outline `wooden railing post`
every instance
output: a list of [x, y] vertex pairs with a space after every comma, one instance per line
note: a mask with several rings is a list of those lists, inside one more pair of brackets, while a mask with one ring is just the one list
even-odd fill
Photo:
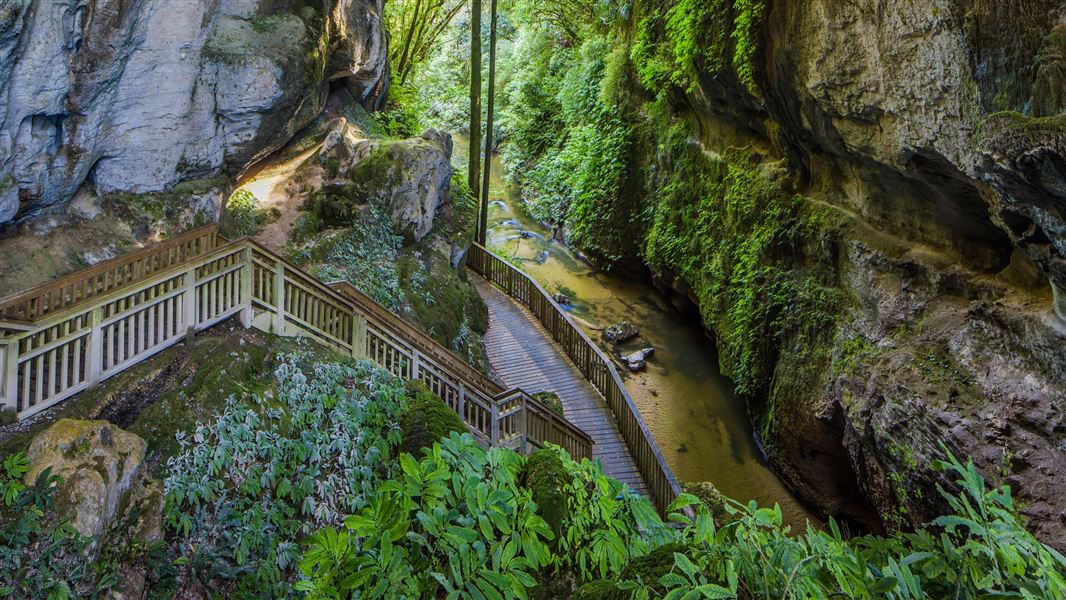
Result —
[[102, 374], [103, 355], [104, 345], [102, 324], [103, 318], [103, 307], [93, 310], [90, 314], [90, 335], [87, 344], [86, 352], [87, 360], [87, 380], [91, 389], [99, 384]]
[[254, 265], [252, 255], [252, 250], [250, 246], [246, 246], [242, 253], [242, 258], [244, 265], [240, 277], [240, 293], [243, 306], [241, 313], [241, 324], [246, 330], [252, 326], [253, 316], [253, 309], [252, 292], [254, 273]]
[[527, 397], [523, 392], [522, 397], [522, 409], [519, 417], [520, 427], [520, 451], [522, 455], [528, 455], [528, 413], [529, 409], [528, 404]]
[[358, 312], [353, 312], [353, 318], [352, 337], [351, 341], [352, 353], [353, 358], [360, 359], [367, 358], [367, 340], [368, 322], [366, 317]]
[[9, 409], [17, 414], [18, 410], [17, 391], [18, 393], [18, 341], [14, 340], [10, 340], [3, 348], [3, 360], [0, 366], [3, 370], [3, 397], [0, 403], [0, 410]]
[[276, 309], [273, 319], [272, 328], [274, 333], [278, 335], [284, 335], [285, 331], [285, 267], [282, 261], [278, 259], [275, 263], [275, 270], [274, 283], [275, 287], [274, 294]]
[[190, 339], [195, 335], [198, 322], [198, 304], [196, 284], [196, 266], [187, 270], [185, 274], [184, 311], [183, 315], [186, 337]]
[[456, 411], [465, 423], [466, 419], [465, 407], [466, 395], [466, 390], [465, 386], [462, 382], [458, 382], [458, 389]]
[[490, 407], [490, 416], [491, 420], [490, 429], [490, 447], [495, 447], [499, 442], [499, 410], [497, 401], [492, 401]]

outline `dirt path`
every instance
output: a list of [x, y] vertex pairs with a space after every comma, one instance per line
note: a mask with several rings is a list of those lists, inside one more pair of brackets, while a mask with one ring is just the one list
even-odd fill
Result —
[[250, 180], [240, 186], [252, 193], [261, 202], [261, 208], [267, 210], [276, 209], [281, 217], [265, 226], [257, 240], [268, 248], [276, 252], [282, 251], [289, 240], [293, 229], [300, 215], [301, 199], [288, 194], [288, 185], [298, 168], [319, 150], [320, 145], [317, 144], [290, 160], [266, 166]]

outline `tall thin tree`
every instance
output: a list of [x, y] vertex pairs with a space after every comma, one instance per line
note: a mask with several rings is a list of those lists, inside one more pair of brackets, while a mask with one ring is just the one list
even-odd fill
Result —
[[494, 125], [494, 113], [497, 39], [497, 0], [491, 0], [489, 67], [487, 115], [485, 132], [484, 169], [481, 194], [479, 241], [484, 247], [487, 240], [487, 225], [490, 184], [491, 160], [493, 151], [494, 139], [493, 129]]
[[471, 0], [471, 13], [470, 24], [471, 30], [470, 53], [470, 129], [468, 182], [475, 199], [480, 198], [481, 145], [481, 6], [481, 0]]

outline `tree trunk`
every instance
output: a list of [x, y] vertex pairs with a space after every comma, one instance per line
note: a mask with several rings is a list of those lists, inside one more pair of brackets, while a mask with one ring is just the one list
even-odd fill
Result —
[[485, 162], [481, 193], [479, 241], [484, 247], [487, 242], [487, 225], [490, 181], [491, 161], [493, 150], [494, 103], [495, 89], [496, 56], [497, 36], [497, 0], [491, 0], [489, 67], [488, 98], [484, 157]]
[[468, 182], [475, 199], [480, 198], [481, 126], [481, 108], [480, 104], [481, 92], [481, 0], [471, 0], [471, 14], [470, 25], [471, 29], [470, 66], [470, 129]]

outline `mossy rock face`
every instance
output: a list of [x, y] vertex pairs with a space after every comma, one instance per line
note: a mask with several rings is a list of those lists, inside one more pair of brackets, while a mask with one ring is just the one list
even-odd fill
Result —
[[618, 579], [622, 581], [639, 581], [651, 588], [653, 594], [665, 595], [666, 591], [659, 583], [660, 578], [673, 570], [675, 564], [674, 553], [685, 553], [686, 547], [680, 544], [668, 544], [659, 547], [644, 556], [632, 559], [623, 570]]
[[619, 589], [614, 581], [606, 580], [597, 580], [585, 584], [578, 588], [576, 592], [571, 596], [571, 600], [626, 600], [631, 597], [630, 592]]
[[313, 193], [309, 200], [309, 208], [322, 225], [330, 227], [343, 227], [353, 225], [367, 204], [366, 190], [363, 186], [344, 181], [325, 185], [322, 189]]
[[64, 481], [57, 496], [56, 507], [61, 517], [71, 519], [71, 524], [84, 536], [94, 536], [103, 534], [111, 520], [118, 514], [126, 494], [140, 476], [145, 458], [146, 442], [137, 435], [124, 431], [105, 421], [85, 421], [63, 418], [34, 439], [26, 454], [30, 465], [25, 475], [25, 484], [32, 485], [43, 471], [50, 468], [52, 474], [62, 477]]
[[467, 433], [468, 429], [458, 414], [441, 399], [430, 391], [422, 381], [408, 382], [409, 407], [401, 422], [402, 438], [398, 451], [417, 455], [424, 449], [453, 433]]
[[568, 516], [565, 487], [570, 480], [570, 476], [558, 454], [550, 450], [539, 450], [528, 457], [521, 476], [522, 485], [531, 491], [533, 499], [538, 507], [538, 513], [553, 531], [555, 538], [550, 544], [556, 546], [563, 533], [563, 526]]
[[716, 524], [721, 525], [729, 516], [726, 510], [726, 499], [714, 485], [709, 482], [684, 482], [682, 486], [683, 491], [696, 497], [704, 504], [713, 517]]

